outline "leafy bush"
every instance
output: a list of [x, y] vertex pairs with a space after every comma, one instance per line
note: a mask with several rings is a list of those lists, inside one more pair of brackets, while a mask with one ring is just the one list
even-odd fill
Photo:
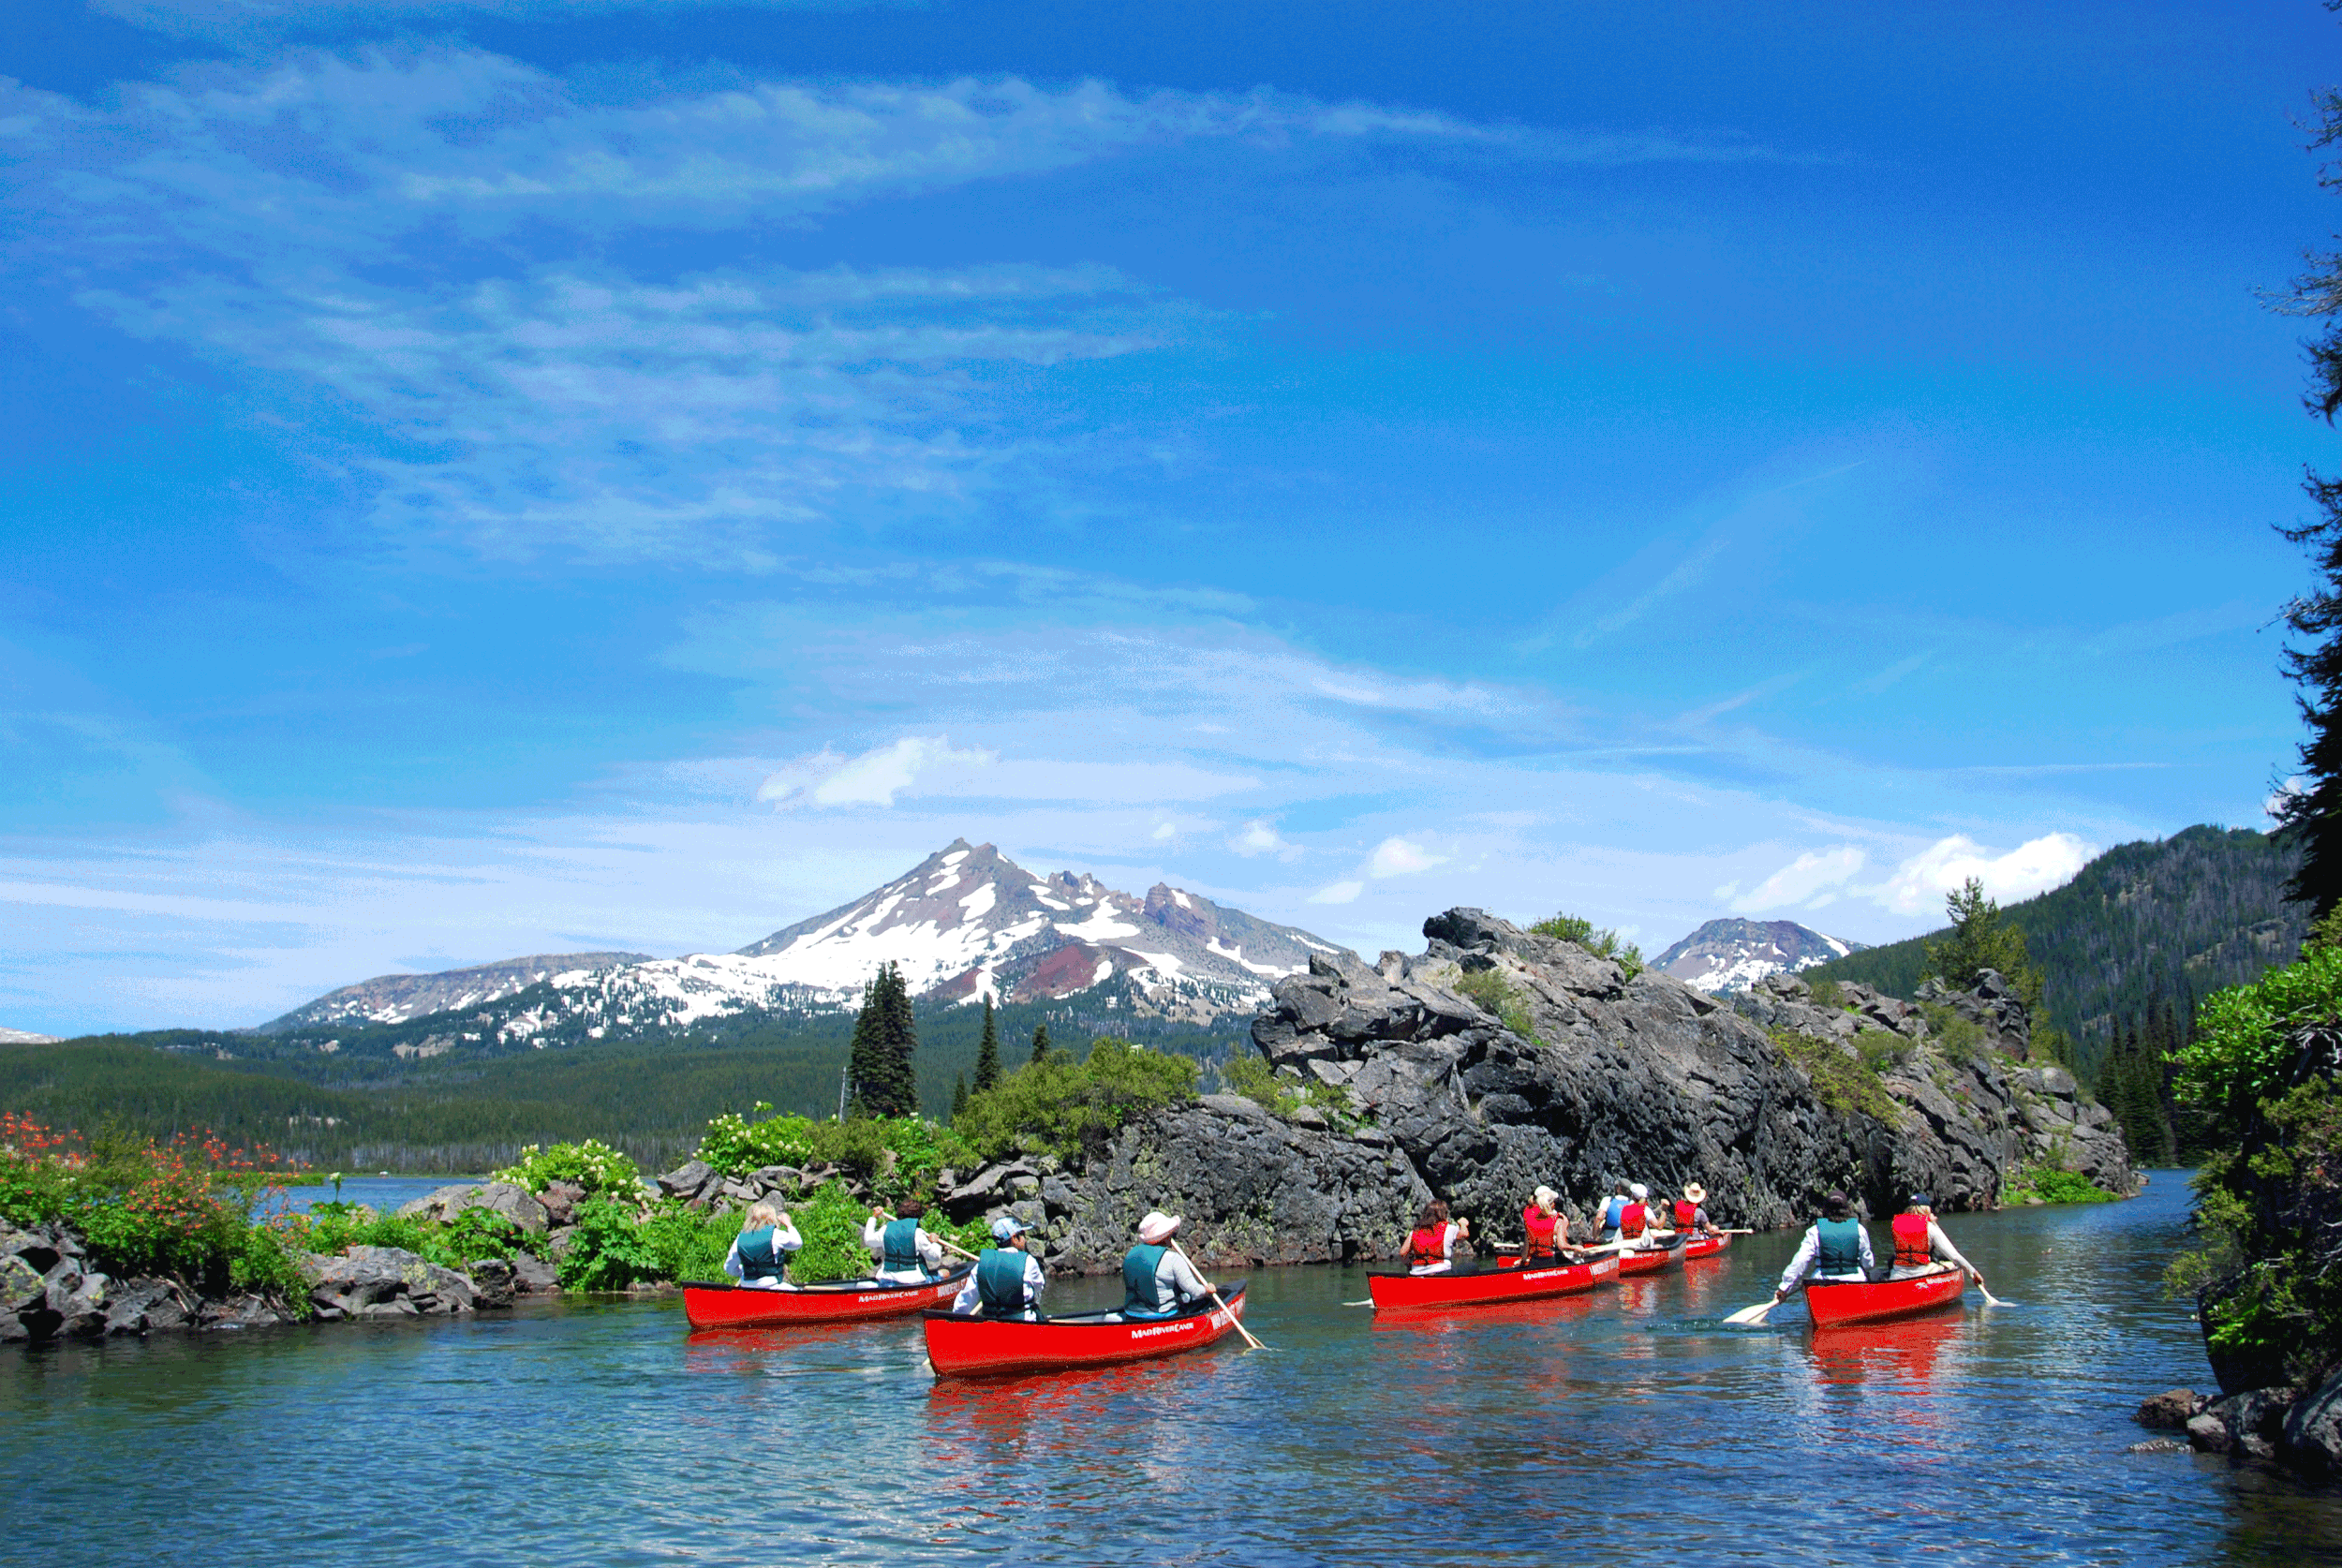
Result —
[[492, 1179], [514, 1184], [534, 1194], [557, 1180], [580, 1186], [586, 1194], [635, 1194], [641, 1190], [641, 1173], [633, 1161], [623, 1153], [590, 1137], [581, 1143], [563, 1143], [541, 1148], [534, 1144], [522, 1148], [517, 1163], [492, 1173]]
[[1842, 1009], [1846, 1007], [1842, 989], [1836, 981], [1825, 978], [1813, 981], [1809, 985], [1810, 998], [1814, 1006], [1826, 1009]]
[[964, 1170], [977, 1156], [957, 1132], [917, 1117], [852, 1118], [845, 1122], [818, 1121], [799, 1116], [757, 1116], [771, 1111], [771, 1105], [760, 1102], [747, 1117], [729, 1112], [711, 1120], [696, 1156], [726, 1176], [737, 1177], [767, 1166], [807, 1167], [830, 1163], [849, 1171], [888, 1202], [931, 1195], [938, 1172], [948, 1166]]
[[1045, 1060], [1030, 1062], [1004, 1077], [994, 1089], [971, 1094], [966, 1110], [952, 1128], [980, 1158], [996, 1159], [1019, 1150], [1072, 1159], [1085, 1152], [1098, 1152], [1133, 1115], [1194, 1100], [1199, 1072], [1195, 1060], [1182, 1055], [1152, 1051], [1114, 1037], [1098, 1037], [1085, 1060], [1075, 1063], [1069, 1053], [1051, 1051]]
[[2093, 1184], [2078, 1173], [2053, 1165], [2037, 1165], [2012, 1175], [2006, 1181], [2001, 1202], [2005, 1205], [2023, 1204], [2037, 1196], [2048, 1204], [2082, 1204], [2112, 1202], [2115, 1195]]
[[0, 1214], [17, 1225], [61, 1221], [82, 1235], [94, 1265], [112, 1276], [169, 1276], [208, 1294], [255, 1291], [279, 1295], [297, 1311], [306, 1310], [306, 1295], [283, 1220], [267, 1213], [281, 1191], [269, 1151], [234, 1148], [208, 1133], [183, 1134], [165, 1143], [118, 1134], [82, 1140], [12, 1114], [0, 1117]]
[[1586, 919], [1564, 913], [1532, 924], [1530, 930], [1534, 933], [1576, 943], [1596, 956], [1619, 963], [1631, 982], [1647, 966], [1638, 945], [1622, 939], [1614, 929], [1597, 929]]
[[1984, 1031], [1979, 1024], [1963, 1015], [1948, 1004], [1937, 1002], [1919, 1003], [1922, 1014], [1929, 1024], [1931, 1038], [1944, 1055], [1956, 1062], [1980, 1059], [1987, 1052]]
[[1221, 1070], [1223, 1087], [1252, 1100], [1281, 1117], [1290, 1118], [1306, 1106], [1317, 1110], [1337, 1132], [1351, 1132], [1365, 1123], [1344, 1087], [1307, 1078], [1290, 1079], [1280, 1075], [1266, 1059], [1253, 1056], [1238, 1056]]
[[1826, 1105], [1844, 1114], [1862, 1113], [1893, 1127], [1903, 1125], [1903, 1111], [1879, 1081], [1889, 1056], [1859, 1058], [1848, 1055], [1836, 1042], [1818, 1039], [1777, 1027], [1769, 1035], [1785, 1058], [1804, 1071], [1818, 1096]]
[[1509, 1031], [1543, 1044], [1535, 1034], [1526, 1006], [1526, 1000], [1502, 970], [1493, 968], [1465, 972], [1457, 983], [1456, 989], [1482, 1009], [1495, 1016]]
[[591, 1198], [577, 1206], [577, 1220], [557, 1266], [557, 1279], [564, 1291], [619, 1291], [639, 1280], [657, 1279], [662, 1260], [644, 1236], [632, 1210], [605, 1197]]

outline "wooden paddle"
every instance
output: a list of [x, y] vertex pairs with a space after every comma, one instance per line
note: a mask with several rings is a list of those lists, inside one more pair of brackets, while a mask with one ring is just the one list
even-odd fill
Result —
[[[1219, 1309], [1229, 1315], [1231, 1323], [1252, 1349], [1266, 1349], [1265, 1345], [1247, 1329], [1208, 1280], [1204, 1278], [1210, 1298]], [[1170, 1248], [1193, 1268], [1196, 1266], [1175, 1237], [1169, 1239]], [[1196, 1269], [1199, 1278], [1203, 1278], [1201, 1269]]]
[[1764, 1303], [1742, 1309], [1730, 1314], [1722, 1320], [1725, 1325], [1737, 1326], [1756, 1326], [1763, 1324], [1773, 1307], [1781, 1303], [1777, 1300], [1769, 1300]]
[[2013, 1304], [1994, 1296], [1979, 1277], [1976, 1280], [1979, 1289], [1989, 1307], [2006, 1307]]

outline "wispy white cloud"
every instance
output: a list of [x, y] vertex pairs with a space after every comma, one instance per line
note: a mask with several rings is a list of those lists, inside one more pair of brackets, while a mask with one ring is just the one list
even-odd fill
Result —
[[1893, 913], [1915, 914], [1941, 909], [1945, 896], [1972, 878], [1979, 881], [1987, 895], [2005, 904], [2058, 887], [2073, 878], [2097, 851], [2069, 833], [2053, 833], [2025, 841], [2013, 850], [1995, 855], [1963, 834], [1943, 838], [1903, 862], [1882, 886], [1864, 892]]
[[978, 747], [953, 748], [944, 736], [905, 736], [892, 744], [850, 759], [826, 751], [768, 776], [757, 789], [756, 798], [779, 809], [800, 805], [833, 806], [866, 805], [892, 807], [897, 795], [939, 773], [963, 773], [997, 762], [997, 754]]
[[1866, 865], [1869, 858], [1861, 849], [1847, 844], [1823, 851], [1801, 853], [1742, 896], [1733, 897], [1723, 889], [1717, 890], [1719, 897], [1731, 897], [1731, 907], [1738, 912], [1750, 913], [1815, 904], [1817, 899], [1829, 899]]
[[1417, 842], [1393, 835], [1376, 846], [1369, 860], [1369, 875], [1377, 879], [1419, 873], [1447, 863], [1451, 856], [1433, 853]]
[[1310, 895], [1307, 901], [1314, 905], [1346, 905], [1355, 902], [1364, 891], [1365, 882], [1355, 880], [1345, 880], [1329, 884]]

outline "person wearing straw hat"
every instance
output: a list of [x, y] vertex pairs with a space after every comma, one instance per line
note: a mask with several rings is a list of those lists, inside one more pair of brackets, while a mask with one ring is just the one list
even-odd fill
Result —
[[1169, 1242], [1184, 1219], [1150, 1210], [1138, 1225], [1138, 1242], [1127, 1251], [1121, 1268], [1127, 1296], [1120, 1311], [1124, 1319], [1155, 1319], [1174, 1317], [1210, 1296], [1212, 1287]]
[[1954, 1268], [1964, 1270], [1982, 1291], [1985, 1284], [1979, 1272], [1951, 1245], [1934, 1218], [1929, 1195], [1923, 1192], [1912, 1193], [1906, 1210], [1890, 1221], [1896, 1251], [1888, 1277], [1891, 1280], [1910, 1279]]
[[1559, 1262], [1562, 1249], [1568, 1245], [1568, 1218], [1559, 1212], [1557, 1192], [1549, 1186], [1540, 1185], [1534, 1191], [1532, 1203], [1523, 1209], [1524, 1241], [1521, 1262], [1524, 1267]]
[[1030, 1250], [1030, 1231], [1024, 1222], [1012, 1216], [1003, 1216], [992, 1221], [991, 1230], [998, 1245], [982, 1250], [975, 1266], [953, 1301], [954, 1314], [1038, 1321], [1040, 1301], [1046, 1285], [1045, 1271]]
[[1708, 1194], [1703, 1186], [1697, 1182], [1685, 1183], [1682, 1195], [1672, 1206], [1674, 1225], [1677, 1232], [1687, 1236], [1721, 1234], [1712, 1222], [1703, 1206]]

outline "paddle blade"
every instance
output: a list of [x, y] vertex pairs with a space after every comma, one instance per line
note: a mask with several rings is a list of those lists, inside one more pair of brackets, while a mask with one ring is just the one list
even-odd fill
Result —
[[1726, 1325], [1742, 1326], [1762, 1325], [1774, 1304], [1771, 1300], [1764, 1303], [1739, 1309], [1723, 1320]]
[[2004, 1299], [1994, 1296], [1989, 1291], [1984, 1291], [1979, 1287], [1988, 1307], [2008, 1307], [2015, 1304]]

